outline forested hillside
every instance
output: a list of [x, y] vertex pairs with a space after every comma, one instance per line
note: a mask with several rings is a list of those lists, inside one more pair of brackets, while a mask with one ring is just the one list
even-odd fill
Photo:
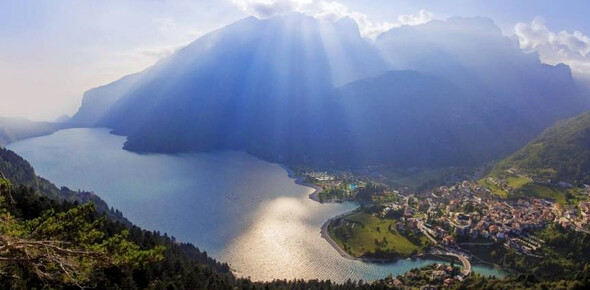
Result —
[[494, 174], [500, 174], [504, 171], [512, 168], [532, 176], [537, 179], [551, 180], [554, 182], [565, 182], [577, 185], [590, 184], [590, 112], [587, 112], [567, 120], [561, 121], [548, 129], [536, 139], [520, 150], [497, 165], [494, 170]]
[[0, 148], [0, 172], [15, 185], [30, 187], [34, 191], [52, 199], [59, 200], [82, 203], [90, 202], [94, 203], [99, 213], [104, 213], [111, 218], [125, 223], [129, 223], [122, 215], [119, 211], [111, 208], [99, 197], [95, 193], [84, 191], [74, 191], [66, 187], [59, 188], [49, 181], [36, 175], [34, 170], [28, 162], [15, 153], [7, 149]]
[[59, 189], [50, 182], [35, 175], [32, 167], [23, 159], [12, 151], [0, 148], [0, 220], [0, 289], [77, 289], [81, 287], [91, 289], [384, 289], [383, 285], [352, 282], [338, 285], [328, 281], [280, 280], [269, 282], [254, 282], [246, 278], [236, 278], [232, 273], [228, 264], [219, 262], [208, 256], [206, 252], [188, 243], [182, 243], [165, 234], [143, 230], [129, 223], [118, 211], [101, 212], [94, 203], [99, 203], [102, 208], [108, 207], [94, 194], [71, 191], [66, 188]]

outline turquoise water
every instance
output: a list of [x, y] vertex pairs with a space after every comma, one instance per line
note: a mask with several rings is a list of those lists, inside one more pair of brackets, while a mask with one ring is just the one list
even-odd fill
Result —
[[[124, 137], [111, 135], [107, 129], [68, 129], [46, 136], [24, 140], [11, 144], [9, 148], [27, 159], [35, 168], [38, 174], [56, 183], [74, 189], [93, 190], [110, 205], [121, 210], [130, 221], [144, 228], [168, 233], [181, 241], [191, 242], [218, 259], [228, 262], [238, 275], [249, 276], [255, 280], [289, 279], [296, 278], [344, 281], [348, 279], [368, 281], [403, 273], [410, 269], [434, 263], [428, 259], [403, 260], [390, 264], [369, 264], [342, 258], [320, 235], [321, 225], [329, 218], [353, 209], [355, 205], [350, 203], [334, 204], [319, 204], [307, 198], [313, 189], [296, 184], [281, 165], [266, 162], [244, 153], [236, 152], [221, 152], [174, 155], [132, 153], [121, 149], [125, 141]], [[487, 275], [503, 276], [503, 272], [488, 267], [474, 266], [474, 271]]]

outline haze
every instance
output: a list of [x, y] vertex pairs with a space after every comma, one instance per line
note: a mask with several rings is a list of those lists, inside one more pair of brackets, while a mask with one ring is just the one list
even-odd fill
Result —
[[365, 38], [373, 38], [383, 31], [397, 26], [421, 24], [432, 19], [445, 19], [452, 16], [484, 16], [490, 18], [525, 51], [539, 54], [542, 61], [551, 64], [564, 63], [570, 65], [575, 78], [585, 84], [590, 74], [590, 24], [585, 18], [590, 4], [584, 1], [518, 1], [496, 1], [492, 3], [480, 1], [370, 1], [350, 0], [344, 1], [289, 0], [165, 1], [76, 1], [66, 0], [33, 2], [13, 0], [0, 3], [0, 116], [19, 116], [34, 120], [52, 120], [64, 114], [72, 115], [80, 105], [83, 93], [88, 89], [111, 82], [127, 74], [140, 71], [207, 32], [224, 26], [249, 15], [263, 18], [296, 10], [329, 21], [347, 16], [356, 20]]

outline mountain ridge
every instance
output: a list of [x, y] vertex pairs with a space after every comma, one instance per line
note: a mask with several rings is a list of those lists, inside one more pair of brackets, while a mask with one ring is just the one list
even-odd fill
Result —
[[[268, 160], [292, 164], [330, 163], [335, 166], [375, 165], [380, 159], [389, 165], [404, 166], [441, 166], [475, 164], [503, 157], [519, 148], [556, 120], [576, 114], [589, 106], [588, 100], [574, 83], [568, 66], [549, 66], [515, 48], [490, 19], [459, 18], [394, 29], [384, 33], [372, 44], [361, 38], [357, 27], [345, 19], [335, 23], [326, 23], [297, 13], [263, 20], [250, 17], [208, 34], [143, 72], [93, 90], [73, 120], [76, 126], [112, 127], [114, 134], [128, 136], [124, 150], [169, 153], [223, 149], [242, 150]], [[381, 92], [373, 90], [360, 101], [345, 91], [380, 78], [384, 82], [394, 74], [389, 71], [400, 68], [421, 74], [398, 73], [417, 90], [410, 94], [402, 82], [388, 79], [398, 87], [384, 85]], [[387, 100], [401, 98], [420, 115], [420, 99], [425, 112], [437, 113], [438, 119], [426, 124]], [[370, 108], [408, 117], [404, 119], [390, 118], [385, 122], [370, 118]], [[416, 96], [419, 87], [440, 86], [439, 79], [450, 83], [444, 96], [426, 88], [421, 92], [430, 96]], [[387, 142], [399, 142], [397, 157], [388, 152]], [[345, 120], [352, 105], [355, 121]], [[382, 136], [364, 133], [379, 130], [387, 133]], [[106, 105], [91, 106], [104, 96]], [[430, 151], [449, 155], [446, 159], [434, 153], [424, 157]], [[90, 112], [89, 122], [75, 122], [85, 119], [85, 112]], [[375, 141], [373, 148], [360, 137]], [[390, 123], [407, 121], [406, 127]], [[484, 116], [485, 122], [477, 119], [477, 114]], [[415, 47], [432, 47], [421, 51]], [[469, 31], [455, 29], [467, 26]], [[425, 81], [420, 84], [410, 78]], [[473, 45], [474, 36], [479, 44]], [[437, 78], [424, 78], [426, 74]], [[390, 132], [398, 134], [396, 139]]]

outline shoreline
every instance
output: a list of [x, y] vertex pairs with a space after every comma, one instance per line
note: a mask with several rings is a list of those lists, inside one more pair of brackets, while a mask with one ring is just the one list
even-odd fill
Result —
[[[322, 226], [320, 230], [320, 234], [322, 238], [326, 240], [342, 257], [350, 260], [359, 261], [369, 263], [394, 263], [405, 258], [391, 259], [367, 258], [354, 257], [345, 251], [329, 236], [328, 229], [328, 225], [333, 221], [344, 216], [354, 212], [357, 208], [354, 209], [346, 212], [333, 217], [327, 220]], [[294, 179], [296, 184], [308, 187], [315, 189], [309, 196], [310, 199], [321, 204], [322, 204], [319, 199], [319, 195], [323, 190], [323, 188], [316, 185], [304, 182], [302, 177], [296, 176], [293, 170], [285, 165], [281, 165], [287, 172], [289, 177]], [[407, 257], [411, 259], [416, 258], [423, 258], [423, 255], [416, 255], [418, 256]]]
[[[377, 263], [382, 264], [395, 263], [405, 259], [422, 259], [442, 262], [452, 260], [452, 259], [446, 259], [425, 253], [403, 258], [403, 257], [393, 259], [373, 258], [368, 258], [354, 257], [340, 247], [330, 236], [328, 232], [328, 225], [336, 219], [341, 218], [356, 211], [358, 208], [354, 209], [337, 215], [329, 219], [321, 226], [320, 233], [321, 237], [337, 251], [341, 257], [350, 260], [368, 263]], [[293, 170], [284, 165], [280, 165], [287, 171], [289, 177], [294, 179], [296, 184], [308, 187], [315, 189], [309, 196], [310, 199], [321, 204], [322, 204], [319, 199], [319, 195], [324, 189], [316, 185], [304, 182], [302, 177], [295, 175]], [[477, 262], [473, 265], [481, 265], [489, 267], [499, 269], [507, 271], [498, 265], [494, 264]]]
[[352, 256], [341, 248], [329, 235], [328, 231], [328, 227], [330, 223], [334, 221], [334, 220], [342, 217], [355, 211], [356, 209], [349, 211], [338, 215], [327, 220], [322, 226], [320, 231], [321, 237], [325, 239], [341, 256], [347, 259], [358, 261], [363, 261], [363, 259]]
[[328, 232], [328, 227], [330, 223], [339, 218], [341, 218], [356, 211], [357, 209], [352, 210], [333, 217], [328, 220], [322, 225], [320, 233], [323, 238], [343, 257], [350, 260], [359, 261], [367, 263], [378, 263], [382, 264], [395, 263], [401, 260], [406, 259], [428, 259], [426, 254], [420, 254], [412, 256], [406, 257], [402, 257], [393, 259], [389, 258], [369, 258], [355, 257], [351, 255], [347, 252], [342, 249], [330, 236]]
[[312, 188], [314, 191], [310, 194], [308, 195], [310, 199], [319, 203], [322, 203], [319, 198], [319, 194], [323, 191], [323, 188], [313, 184], [308, 183], [304, 181], [304, 178], [295, 175], [294, 171], [288, 167], [284, 165], [281, 166], [287, 171], [289, 177], [294, 179], [296, 184]]

